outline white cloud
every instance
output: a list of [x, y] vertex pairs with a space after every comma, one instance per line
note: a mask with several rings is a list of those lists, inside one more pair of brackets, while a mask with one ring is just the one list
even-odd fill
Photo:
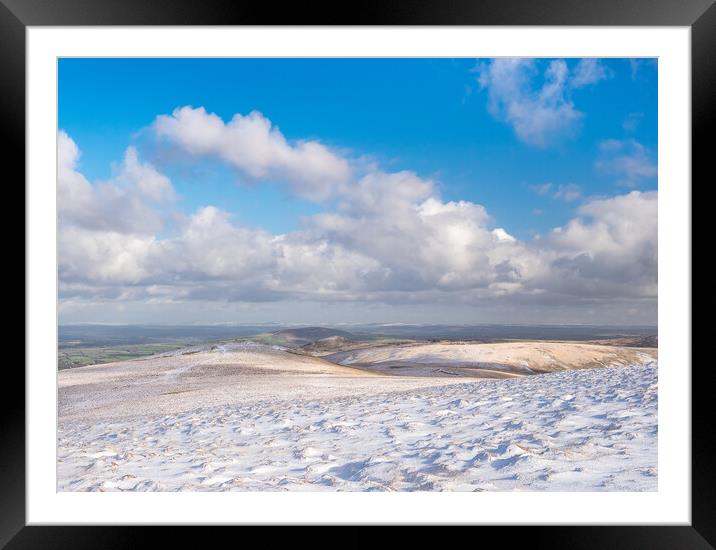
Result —
[[91, 286], [96, 285], [100, 287], [106, 284], [141, 284], [149, 274], [147, 264], [152, 254], [156, 254], [158, 246], [153, 236], [127, 234], [109, 230], [97, 231], [71, 225], [60, 225], [58, 233], [58, 267], [60, 280], [67, 283], [82, 282]]
[[554, 285], [559, 285], [560, 291], [580, 296], [597, 295], [603, 297], [625, 296], [655, 298], [657, 294], [658, 210], [658, 193], [633, 191], [628, 194], [606, 199], [593, 200], [580, 207], [578, 216], [563, 227], [555, 229], [549, 236], [549, 246], [546, 251], [551, 259], [552, 269], [550, 273], [551, 289], [558, 290]]
[[553, 198], [570, 202], [577, 200], [581, 197], [581, 189], [579, 185], [571, 183], [571, 184], [560, 185], [557, 189], [553, 194]]
[[629, 114], [624, 120], [622, 125], [624, 129], [628, 132], [634, 132], [642, 121], [644, 114], [640, 112], [629, 113]]
[[609, 73], [605, 66], [597, 59], [593, 58], [584, 58], [579, 61], [574, 69], [574, 73], [570, 81], [570, 85], [575, 88], [579, 88], [594, 84], [609, 77]]
[[144, 164], [139, 161], [137, 150], [130, 146], [126, 150], [123, 164], [118, 179], [136, 187], [139, 192], [151, 200], [157, 201], [173, 199], [175, 196], [173, 187], [169, 178], [159, 172], [150, 164]]
[[652, 160], [650, 152], [645, 146], [633, 139], [622, 140], [610, 139], [600, 142], [600, 158], [596, 161], [595, 166], [604, 173], [615, 175], [619, 178], [618, 183], [630, 187], [636, 186], [643, 179], [657, 176], [657, 164]]
[[173, 188], [168, 178], [157, 171], [150, 165], [140, 163], [135, 148], [128, 148], [117, 177], [110, 181], [92, 184], [76, 169], [81, 154], [76, 144], [65, 132], [58, 133], [58, 168], [57, 172], [58, 206], [58, 215], [62, 224], [77, 226], [92, 230], [107, 230], [122, 233], [153, 234], [162, 226], [161, 215], [144, 201], [148, 198], [157, 201], [171, 199], [174, 195]]
[[349, 195], [350, 202], [339, 212], [319, 214], [308, 221], [308, 233], [317, 239], [324, 239], [377, 261], [385, 270], [380, 278], [375, 277], [371, 282], [372, 288], [382, 290], [403, 289], [417, 291], [438, 287], [451, 287], [468, 281], [489, 280], [490, 264], [485, 254], [496, 245], [486, 226], [490, 219], [482, 206], [465, 201], [444, 202], [437, 196], [431, 183], [409, 173], [389, 174], [375, 173], [361, 180], [354, 195]]
[[260, 113], [254, 111], [245, 116], [237, 113], [227, 124], [216, 114], [207, 112], [203, 107], [195, 108], [185, 106], [174, 110], [171, 115], [159, 115], [152, 126], [157, 135], [172, 142], [190, 154], [216, 156], [252, 178], [277, 178], [289, 183], [297, 195], [313, 200], [324, 200], [334, 195], [336, 191], [351, 178], [351, 170], [348, 161], [317, 141], [300, 141], [289, 143], [279, 129]]
[[[513, 304], [532, 302], [567, 304], [587, 298], [609, 302], [616, 297], [652, 300], [656, 293], [656, 193], [634, 192], [613, 198], [589, 201], [579, 208], [577, 217], [545, 237], [526, 244], [501, 227], [496, 227], [484, 207], [470, 201], [444, 201], [435, 183], [410, 172], [387, 173], [375, 170], [341, 186], [336, 205], [306, 219], [303, 228], [281, 235], [234, 224], [229, 214], [214, 206], [205, 206], [185, 218], [170, 236], [159, 233], [162, 216], [155, 206], [158, 199], [171, 206], [172, 183], [152, 167], [140, 162], [136, 151], [129, 149], [114, 181], [91, 184], [78, 170], [79, 149], [65, 133], [58, 134], [59, 265], [61, 297], [66, 300], [142, 300], [153, 303], [197, 301], [218, 303], [299, 300], [405, 304], [484, 304], [486, 300], [512, 300]], [[548, 186], [545, 193], [567, 193], [565, 186]]]
[[539, 76], [538, 63], [532, 59], [514, 58], [512, 59], [498, 59], [482, 64], [478, 67], [480, 86], [488, 91], [490, 112], [497, 118], [503, 120], [512, 126], [518, 138], [529, 145], [543, 148], [575, 133], [583, 116], [567, 96], [568, 78], [568, 67], [564, 60], [552, 60], [542, 75], [544, 83], [540, 86], [535, 85], [535, 79]]
[[135, 148], [128, 148], [118, 174], [112, 181], [91, 184], [78, 169], [80, 152], [75, 142], [62, 130], [57, 134], [58, 146], [57, 194], [59, 223], [58, 230], [58, 267], [61, 279], [65, 284], [83, 282], [90, 285], [121, 284], [133, 284], [143, 282], [149, 274], [146, 264], [157, 251], [158, 244], [154, 235], [162, 228], [162, 215], [148, 204], [147, 200], [154, 202], [172, 199], [175, 195], [170, 180], [148, 164], [141, 163]]
[[543, 183], [545, 184], [534, 185], [530, 187], [539, 195], [544, 196], [549, 196], [555, 199], [562, 200], [569, 202], [575, 201], [581, 197], [581, 187], [578, 185], [573, 183], [567, 184], [562, 184], [555, 186], [551, 183]]
[[537, 194], [542, 195], [546, 195], [550, 192], [551, 188], [552, 190], [553, 184], [549, 182], [547, 183], [537, 185], [533, 185], [532, 188]]
[[629, 58], [630, 71], [632, 80], [636, 80], [638, 78], [640, 71], [644, 68], [653, 67], [655, 70], [658, 66], [658, 62], [657, 58]]
[[497, 228], [492, 231], [493, 236], [497, 239], [498, 242], [516, 242], [516, 240], [513, 236], [509, 234], [502, 228]]

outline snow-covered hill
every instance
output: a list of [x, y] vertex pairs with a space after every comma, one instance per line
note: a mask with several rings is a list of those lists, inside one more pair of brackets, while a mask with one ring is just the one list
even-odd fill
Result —
[[[639, 366], [575, 370], [504, 380], [481, 380], [391, 391], [391, 378], [375, 378], [371, 391], [323, 393], [318, 397], [264, 398], [244, 404], [229, 403], [214, 407], [203, 406], [169, 414], [141, 414], [115, 419], [61, 421], [58, 433], [58, 489], [62, 491], [95, 490], [360, 490], [446, 490], [655, 491], [657, 487], [657, 365], [655, 361]], [[332, 384], [352, 384], [359, 378], [333, 378]]]

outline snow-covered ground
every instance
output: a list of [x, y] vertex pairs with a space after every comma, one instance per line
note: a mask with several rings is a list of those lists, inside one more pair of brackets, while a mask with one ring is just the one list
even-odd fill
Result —
[[[161, 414], [147, 412], [89, 419], [76, 415], [61, 417], [58, 432], [58, 490], [180, 490], [203, 491], [289, 490], [366, 491], [448, 490], [657, 491], [657, 363], [653, 361], [630, 367], [574, 370], [505, 380], [483, 380], [427, 386], [394, 386], [388, 377], [364, 378], [332, 377], [338, 391], [284, 398], [277, 394], [243, 403], [230, 402]], [[363, 386], [345, 389], [359, 381]]]

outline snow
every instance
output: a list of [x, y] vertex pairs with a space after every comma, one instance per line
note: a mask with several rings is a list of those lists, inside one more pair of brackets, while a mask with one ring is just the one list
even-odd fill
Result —
[[502, 372], [502, 376], [531, 374], [537, 371], [543, 372], [595, 367], [622, 366], [656, 360], [657, 349], [619, 347], [575, 342], [522, 341], [518, 342], [486, 343], [460, 342], [421, 343], [373, 346], [365, 348], [339, 352], [324, 356], [327, 360], [346, 366], [366, 366], [386, 372], [385, 367], [406, 367], [403, 371], [418, 374], [421, 367], [433, 367], [433, 369], [422, 369], [425, 374], [434, 375], [434, 367], [469, 368]]
[[[657, 491], [657, 362], [652, 362], [628, 367], [585, 369], [499, 380], [482, 380], [380, 391], [392, 387], [387, 377], [360, 391], [323, 393], [315, 397], [273, 394], [248, 402], [196, 407], [168, 413], [148, 412], [116, 418], [62, 417], [58, 430], [58, 491], [249, 491], [262, 490], [337, 491], [441, 491]], [[330, 383], [348, 385], [359, 379], [337, 377]]]

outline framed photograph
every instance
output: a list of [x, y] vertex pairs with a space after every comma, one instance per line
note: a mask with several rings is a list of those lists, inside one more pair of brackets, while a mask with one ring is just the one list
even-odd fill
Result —
[[708, 388], [702, 368], [692, 368], [692, 181], [705, 176], [714, 83], [715, 8], [708, 2], [608, 2], [588, 6], [562, 1], [365, 6], [350, 21], [317, 8], [276, 10], [213, 1], [199, 8], [187, 2], [160, 3], [0, 0], [3, 114], [9, 163], [26, 185], [26, 371], [9, 369], [2, 461], [0, 543], [8, 547], [122, 547], [149, 544], [131, 525], [434, 525], [523, 526], [509, 535], [523, 543], [574, 548], [712, 548], [716, 541]]

